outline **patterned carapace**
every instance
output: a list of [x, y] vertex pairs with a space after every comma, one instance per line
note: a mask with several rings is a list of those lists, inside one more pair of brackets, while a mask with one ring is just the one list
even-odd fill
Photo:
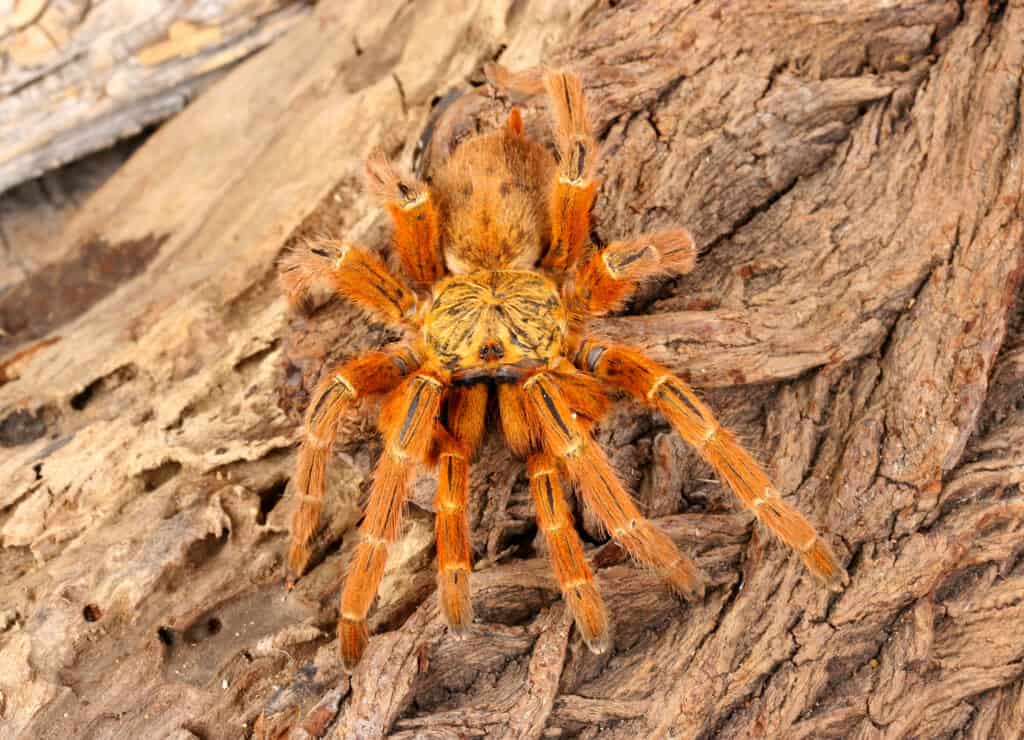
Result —
[[481, 270], [465, 275], [452, 276], [441, 283], [424, 322], [423, 335], [430, 358], [452, 373], [452, 383], [462, 384], [491, 379], [501, 382], [512, 382], [546, 365], [560, 355], [567, 332], [567, 315], [554, 281], [536, 272], [505, 270]]

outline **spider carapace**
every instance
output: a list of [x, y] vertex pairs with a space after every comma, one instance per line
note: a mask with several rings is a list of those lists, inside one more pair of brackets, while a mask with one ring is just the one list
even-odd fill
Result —
[[413, 475], [420, 465], [437, 470], [438, 490], [435, 500], [439, 604], [450, 629], [463, 632], [472, 624], [471, 549], [467, 514], [469, 467], [483, 436], [493, 395], [505, 441], [526, 463], [530, 491], [553, 569], [583, 640], [597, 653], [610, 646], [608, 617], [563, 489], [566, 481], [606, 530], [637, 562], [655, 570], [674, 592], [692, 600], [702, 598], [705, 580], [698, 567], [655, 525], [644, 518], [590, 432], [606, 413], [612, 395], [624, 392], [662, 415], [703, 457], [758, 519], [801, 556], [808, 568], [834, 589], [846, 582], [846, 574], [825, 541], [799, 512], [786, 503], [761, 467], [681, 378], [635, 349], [605, 340], [591, 330], [589, 320], [624, 306], [642, 280], [691, 271], [697, 254], [689, 233], [679, 228], [645, 234], [598, 249], [589, 243], [591, 208], [596, 191], [597, 150], [578, 75], [554, 70], [534, 79], [496, 70], [494, 77], [547, 91], [556, 124], [557, 157], [525, 133], [520, 113], [514, 108], [503, 128], [465, 140], [427, 183], [397, 172], [379, 151], [367, 161], [368, 186], [390, 212], [394, 228], [393, 247], [412, 286], [391, 273], [375, 253], [348, 242], [317, 242], [291, 253], [281, 264], [281, 284], [294, 303], [303, 300], [313, 284], [325, 284], [406, 334], [403, 340], [325, 371], [311, 398], [294, 479], [297, 500], [288, 565], [297, 577], [306, 569], [326, 487], [326, 467], [345, 409], [361, 397], [384, 396], [378, 424], [385, 441], [341, 598], [338, 630], [340, 655], [349, 669], [359, 663], [369, 638], [366, 620], [384, 572], [389, 546], [399, 538], [402, 512]]
[[567, 315], [554, 281], [536, 272], [509, 270], [480, 270], [466, 275], [454, 276], [442, 282], [424, 323], [424, 338], [429, 356], [451, 372], [453, 384], [464, 384], [482, 381], [513, 382], [547, 365], [561, 354], [567, 331]]

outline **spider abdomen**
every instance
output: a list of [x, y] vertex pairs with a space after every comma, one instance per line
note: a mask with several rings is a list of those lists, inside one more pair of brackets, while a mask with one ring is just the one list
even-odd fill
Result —
[[454, 274], [467, 274], [476, 270], [510, 270], [529, 269], [537, 263], [549, 240], [551, 227], [548, 210], [550, 185], [555, 169], [555, 160], [543, 146], [516, 130], [507, 128], [463, 142], [435, 175], [432, 184], [437, 195], [442, 218], [442, 238], [447, 269]]
[[468, 383], [489, 379], [507, 382], [518, 380], [526, 371], [545, 365], [560, 354], [566, 330], [566, 313], [555, 283], [537, 272], [510, 270], [482, 270], [463, 275], [452, 276], [438, 286], [433, 303], [426, 317], [423, 331], [426, 344], [441, 365], [453, 373], [453, 382]]

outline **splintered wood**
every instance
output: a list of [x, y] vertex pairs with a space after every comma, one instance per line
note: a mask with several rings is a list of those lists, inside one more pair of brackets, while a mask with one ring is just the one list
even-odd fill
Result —
[[[6, 738], [241, 737], [1004, 737], [1020, 732], [1024, 702], [1024, 502], [1023, 126], [1024, 11], [1019, 4], [919, 0], [833, 4], [784, 0], [761, 12], [753, 3], [480, 2], [324, 1], [277, 42], [230, 73], [147, 141], [74, 216], [61, 235], [60, 265], [92, 264], [79, 313], [39, 309], [45, 331], [8, 346], [0, 402], [0, 735]], [[366, 245], [396, 271], [387, 215], [363, 188], [363, 160], [374, 146], [408, 170], [416, 147], [424, 181], [460, 136], [505, 124], [512, 103], [521, 106], [523, 129], [554, 145], [542, 98], [493, 92], [481, 69], [495, 59], [513, 71], [544, 63], [578, 69], [587, 85], [600, 155], [593, 233], [604, 245], [685, 224], [699, 252], [691, 273], [640, 287], [626, 315], [601, 318], [603, 341], [633, 343], [694, 387], [775, 483], [777, 499], [807, 514], [848, 566], [850, 583], [836, 593], [820, 587], [655, 411], [624, 401], [591, 433], [636, 504], [707, 576], [705, 596], [683, 603], [608, 538], [567, 485], [542, 520], [575, 522], [586, 563], [569, 540], [553, 543], [553, 555], [585, 583], [584, 563], [606, 603], [610, 644], [599, 656], [586, 649], [551, 572], [533, 498], [546, 493], [494, 434], [485, 437], [466, 485], [475, 620], [458, 640], [447, 630], [436, 595], [433, 505], [439, 490], [428, 476], [404, 489], [409, 501], [367, 627], [371, 637], [358, 670], [345, 676], [337, 651], [338, 594], [381, 443], [373, 423], [379, 411], [360, 399], [334, 410], [342, 421], [303, 580], [286, 589], [287, 543], [300, 424], [321, 373], [398, 337], [344, 302], [321, 299], [292, 316], [275, 283], [277, 260], [291, 247], [325, 235]], [[74, 269], [50, 278], [27, 276], [3, 321], [74, 285]], [[457, 472], [440, 495], [462, 504]], [[105, 273], [109, 258], [133, 268]]]

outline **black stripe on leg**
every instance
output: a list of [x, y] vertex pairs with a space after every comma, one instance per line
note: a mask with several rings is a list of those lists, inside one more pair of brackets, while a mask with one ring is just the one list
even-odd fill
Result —
[[575, 157], [577, 170], [572, 179], [581, 180], [585, 171], [586, 157], [586, 148], [584, 144], [578, 141], [576, 144]]
[[697, 407], [690, 401], [680, 389], [676, 387], [670, 381], [662, 384], [659, 390], [659, 395], [666, 389], [671, 392], [673, 396], [681, 402], [699, 419], [704, 421], [704, 418]]
[[397, 438], [399, 446], [403, 448], [408, 444], [407, 436], [421, 401], [421, 397], [426, 385], [424, 381], [418, 380], [415, 394], [410, 402], [408, 409]]
[[616, 272], [620, 272], [629, 265], [645, 257], [648, 252], [654, 252], [654, 248], [649, 245], [644, 245], [637, 250], [624, 254], [609, 253], [607, 261], [608, 267]]
[[390, 275], [378, 271], [377, 266], [367, 261], [362, 263], [353, 264], [351, 268], [363, 271], [366, 275], [367, 283], [378, 292], [400, 312], [402, 300], [404, 293], [402, 287], [394, 282]]
[[552, 512], [552, 516], [554, 516], [555, 507], [553, 497], [553, 487], [551, 479], [551, 473], [548, 473], [545, 477], [545, 494], [547, 501], [548, 508]]
[[573, 434], [559, 414], [553, 399], [547, 392], [542, 385], [538, 385], [538, 389], [547, 408], [551, 417], [555, 422], [566, 437], [572, 438]]
[[391, 357], [391, 360], [394, 366], [398, 369], [399, 373], [403, 376], [407, 375], [410, 369], [404, 357], [402, 355], [396, 354]]
[[333, 385], [327, 388], [316, 401], [310, 416], [311, 420], [315, 421], [319, 419], [327, 401], [329, 396], [331, 396], [335, 386]]
[[[308, 459], [304, 475], [298, 479], [304, 480], [306, 484], [303, 488], [301, 492], [304, 495], [309, 495], [310, 483], [312, 479], [313, 469], [317, 464], [316, 457], [311, 455]], [[306, 507], [308, 502], [304, 501], [302, 503], [302, 507]], [[321, 502], [317, 501], [315, 504], [318, 509]]]

